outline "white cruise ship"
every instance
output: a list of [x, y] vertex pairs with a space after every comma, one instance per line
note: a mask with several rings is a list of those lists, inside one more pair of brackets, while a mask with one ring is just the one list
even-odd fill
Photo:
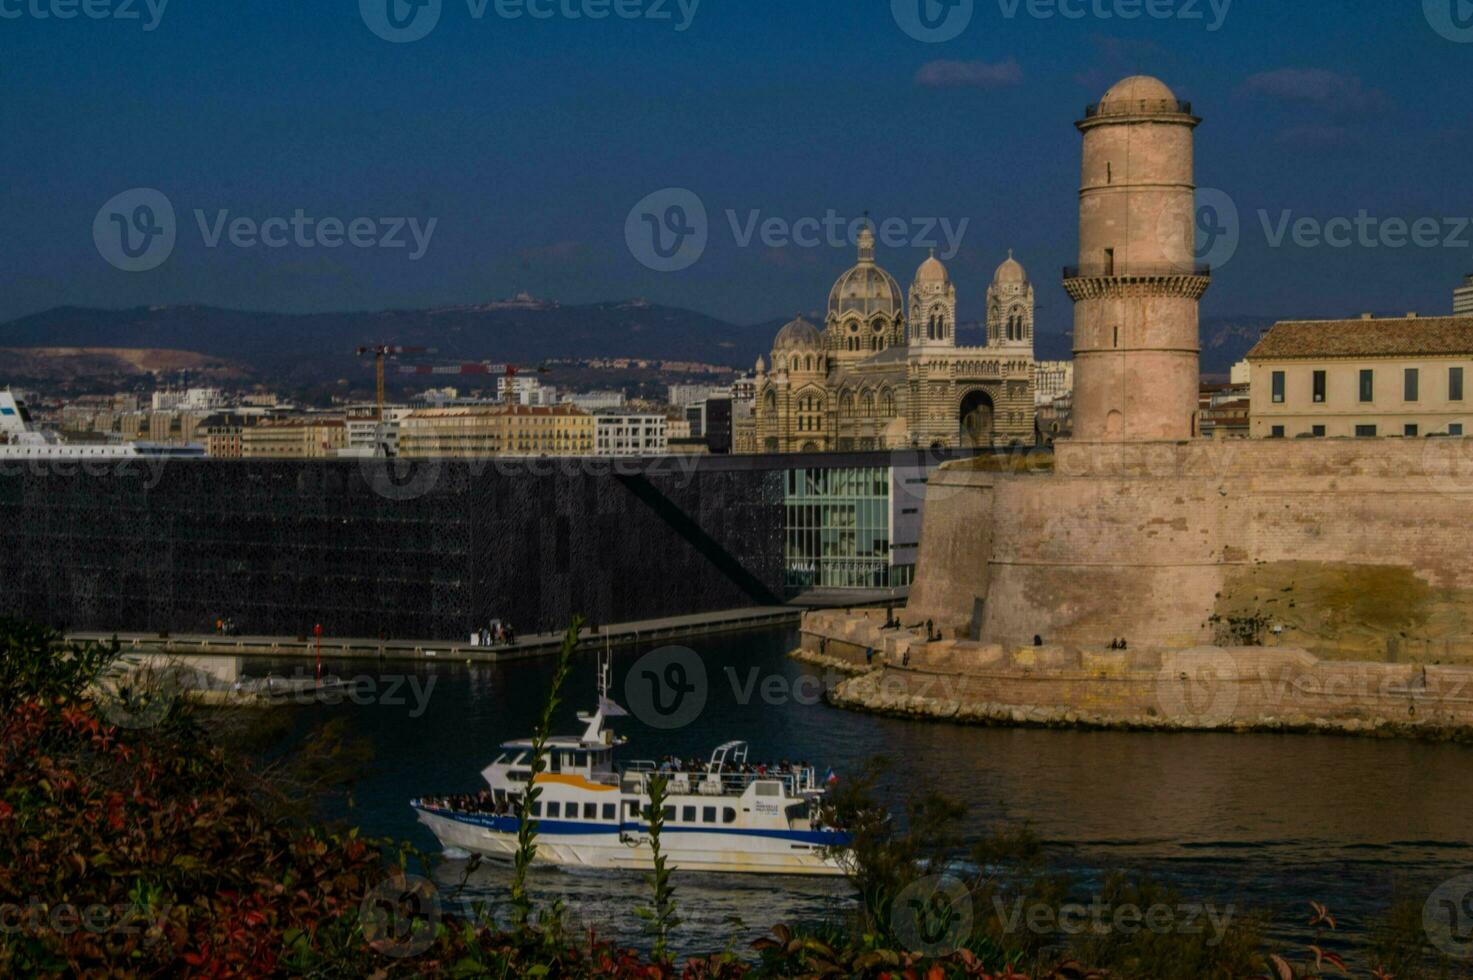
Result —
[[[669, 777], [660, 847], [672, 870], [809, 875], [844, 874], [837, 851], [849, 842], [847, 833], [818, 825], [818, 804], [824, 792], [811, 766], [755, 765], [748, 760], [746, 742], [732, 741], [715, 747], [706, 763], [673, 767], [642, 760], [616, 766], [613, 754], [625, 742], [604, 725], [607, 718], [625, 713], [606, 697], [611, 669], [606, 658], [599, 665], [599, 708], [578, 718], [587, 727], [581, 735], [549, 737], [546, 747], [547, 766], [535, 781], [541, 792], [531, 811], [537, 826], [537, 863], [647, 871], [651, 866], [647, 812], [651, 776]], [[518, 806], [531, 774], [532, 740], [522, 739], [503, 743], [500, 756], [481, 773], [490, 787], [471, 797], [426, 797], [410, 801], [418, 816], [445, 847], [510, 862], [517, 850]]]
[[35, 430], [24, 402], [8, 389], [0, 389], [0, 461], [19, 460], [75, 460], [94, 459], [109, 460], [142, 457], [200, 457], [204, 455], [204, 447], [197, 445], [180, 446], [146, 442], [89, 443], [63, 443], [52, 433]]

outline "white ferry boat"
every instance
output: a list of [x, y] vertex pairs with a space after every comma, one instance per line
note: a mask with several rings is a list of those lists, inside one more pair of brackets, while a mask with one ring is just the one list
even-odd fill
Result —
[[[626, 741], [604, 726], [607, 718], [626, 713], [607, 697], [611, 668], [606, 658], [599, 665], [600, 702], [595, 712], [577, 715], [587, 729], [579, 736], [549, 736], [545, 749], [547, 765], [535, 782], [541, 791], [530, 812], [537, 823], [536, 863], [647, 871], [651, 866], [647, 812], [651, 776], [669, 777], [660, 846], [672, 870], [836, 876], [844, 870], [833, 849], [848, 844], [848, 834], [818, 825], [818, 804], [824, 792], [811, 766], [753, 766], [745, 741], [729, 741], [713, 749], [708, 762], [674, 769], [646, 760], [615, 764], [614, 751]], [[446, 847], [511, 862], [517, 849], [518, 805], [531, 775], [532, 739], [504, 742], [500, 756], [481, 773], [490, 787], [473, 797], [426, 797], [410, 801], [418, 816]]]

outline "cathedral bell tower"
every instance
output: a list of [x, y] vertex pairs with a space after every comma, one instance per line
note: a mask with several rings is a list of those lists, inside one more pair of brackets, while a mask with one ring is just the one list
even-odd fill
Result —
[[933, 252], [918, 268], [909, 291], [909, 315], [906, 345], [913, 351], [955, 347], [956, 301], [956, 290], [944, 265], [936, 258]]

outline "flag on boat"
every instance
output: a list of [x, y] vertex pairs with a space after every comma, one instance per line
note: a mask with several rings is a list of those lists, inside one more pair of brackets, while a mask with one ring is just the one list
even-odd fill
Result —
[[605, 717], [620, 717], [627, 716], [628, 712], [616, 703], [607, 697], [600, 697], [599, 704], [599, 709]]
[[831, 785], [838, 782], [838, 777], [834, 770], [830, 767], [827, 771], [825, 778], [826, 783]]

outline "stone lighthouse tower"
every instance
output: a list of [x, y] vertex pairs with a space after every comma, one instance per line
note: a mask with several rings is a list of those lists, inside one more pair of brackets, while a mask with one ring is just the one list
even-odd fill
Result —
[[1137, 75], [1117, 83], [1076, 125], [1083, 135], [1079, 265], [1065, 270], [1064, 286], [1075, 304], [1073, 437], [1085, 441], [1185, 440], [1197, 435], [1199, 361], [1198, 304], [1210, 281], [1208, 270], [1195, 264], [1194, 225], [1193, 131], [1200, 121], [1160, 80]]

